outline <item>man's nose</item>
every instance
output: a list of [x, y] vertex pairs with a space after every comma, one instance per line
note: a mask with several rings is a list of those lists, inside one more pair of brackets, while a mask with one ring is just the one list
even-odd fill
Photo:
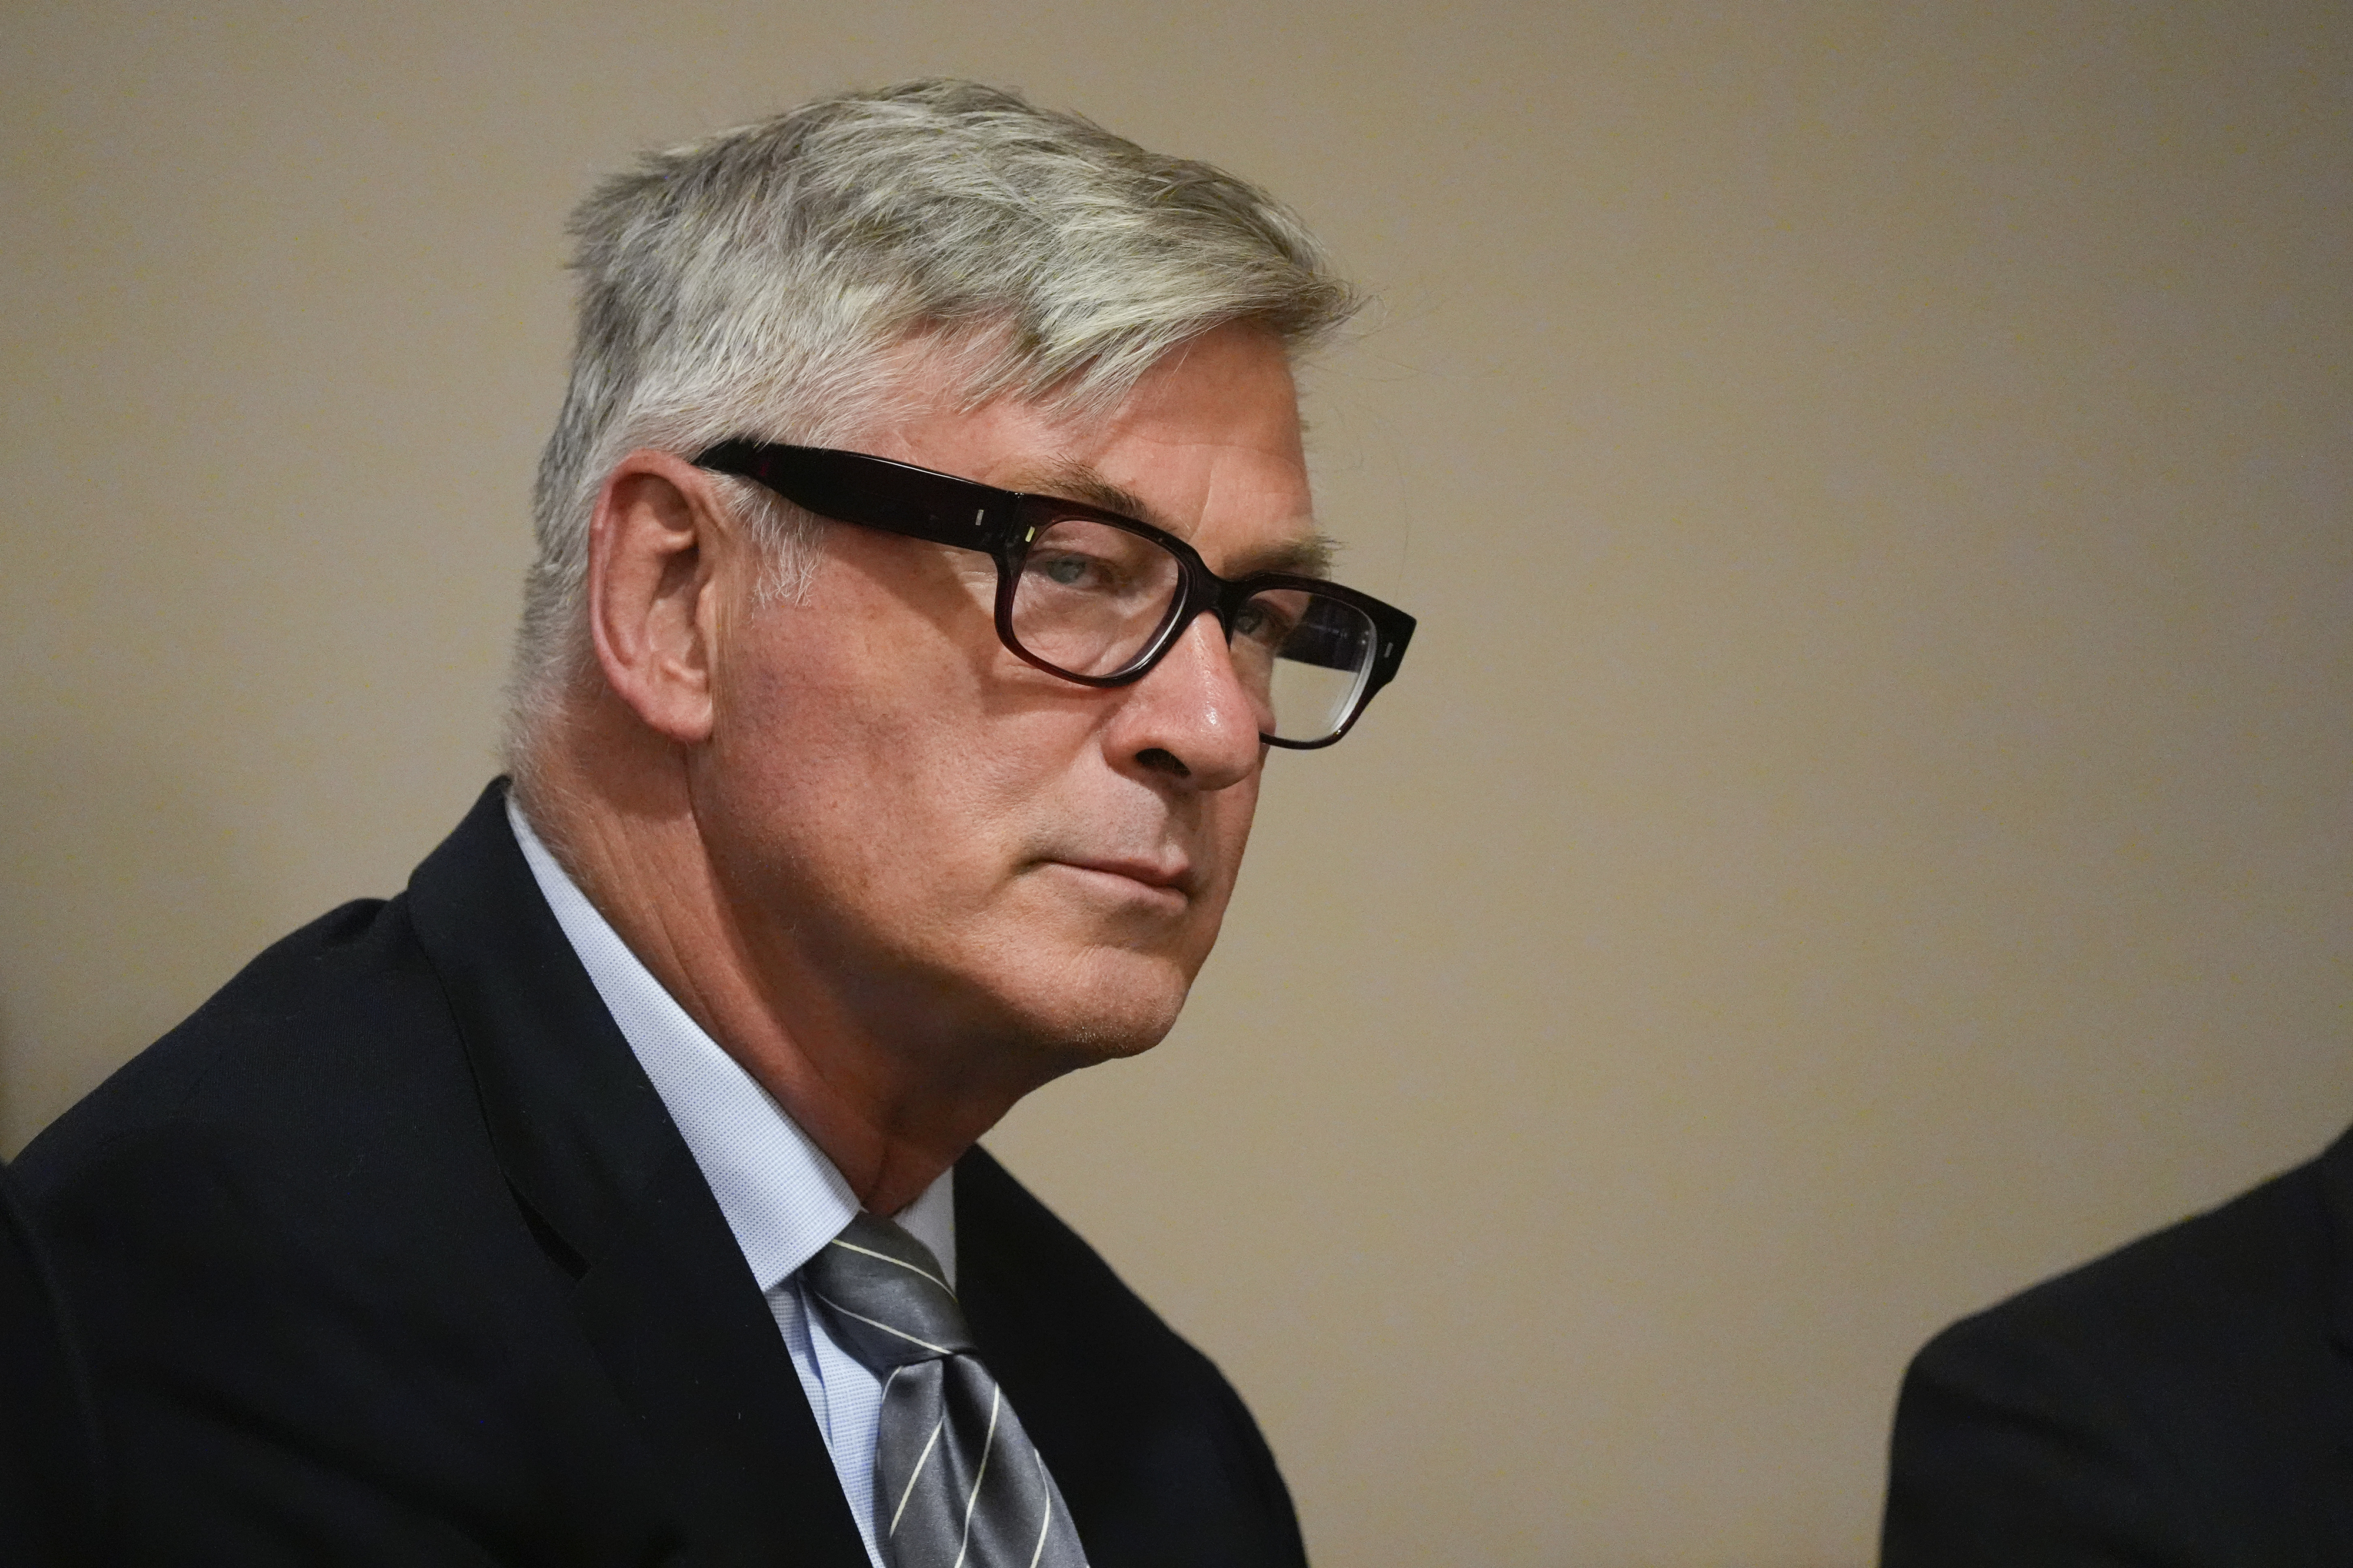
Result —
[[1260, 706], [1240, 679], [1221, 626], [1214, 613], [1198, 615], [1156, 667], [1128, 689], [1110, 738], [1124, 762], [1163, 779], [1182, 781], [1184, 788], [1207, 792], [1225, 788], [1250, 775], [1263, 760]]

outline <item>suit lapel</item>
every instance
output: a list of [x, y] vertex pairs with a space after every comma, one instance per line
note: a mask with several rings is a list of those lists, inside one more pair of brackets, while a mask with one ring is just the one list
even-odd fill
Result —
[[454, 834], [418, 869], [409, 885], [412, 918], [463, 1037], [500, 1165], [551, 1253], [575, 1276], [580, 1320], [621, 1400], [633, 1411], [670, 1485], [693, 1563], [865, 1567], [865, 1552], [777, 1328], [699, 1170], [541, 895], [504, 817], [504, 784], [493, 784]]
[[864, 1549], [780, 1334], [692, 1158], [681, 1142], [676, 1157], [657, 1173], [631, 1215], [581, 1278], [578, 1299], [583, 1321], [617, 1388], [640, 1416], [655, 1450], [668, 1458], [700, 1565], [801, 1563], [866, 1568]]

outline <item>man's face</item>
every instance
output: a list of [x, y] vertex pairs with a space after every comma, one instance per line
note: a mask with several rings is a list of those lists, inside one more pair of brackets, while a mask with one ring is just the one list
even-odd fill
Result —
[[[752, 963], [786, 1017], [828, 1012], [939, 1072], [1032, 1070], [1037, 1077], [1146, 1048], [1166, 1033], [1218, 931], [1252, 819], [1264, 750], [1214, 617], [1198, 619], [1150, 674], [1124, 689], [1092, 689], [1032, 668], [1000, 646], [990, 617], [996, 570], [987, 555], [828, 522], [807, 593], [797, 603], [760, 605], [741, 571], [727, 592], [714, 666], [715, 729], [693, 764], [697, 817]], [[1002, 488], [1064, 495], [1131, 511], [1189, 540], [1212, 567], [1229, 577], [1300, 553], [1314, 540], [1294, 389], [1282, 348], [1264, 331], [1232, 326], [1201, 339], [1150, 373], [1113, 416], [1061, 424], [1023, 403], [921, 415], [846, 445]]]

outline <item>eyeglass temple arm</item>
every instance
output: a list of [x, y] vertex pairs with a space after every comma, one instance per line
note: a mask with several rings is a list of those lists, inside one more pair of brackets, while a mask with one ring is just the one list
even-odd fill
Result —
[[730, 441], [707, 449], [694, 459], [696, 465], [754, 480], [806, 510], [829, 519], [940, 543], [993, 552], [1010, 520], [989, 503], [1002, 494], [986, 487], [881, 458], [786, 446]]

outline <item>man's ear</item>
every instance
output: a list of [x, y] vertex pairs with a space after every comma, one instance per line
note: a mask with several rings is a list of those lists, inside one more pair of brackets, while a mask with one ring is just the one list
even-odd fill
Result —
[[610, 689], [649, 728], [677, 744], [696, 744], [708, 738], [712, 722], [712, 641], [721, 622], [717, 572], [732, 541], [704, 472], [671, 454], [639, 449], [624, 457], [607, 476], [593, 515], [588, 552], [587, 612], [596, 658]]

